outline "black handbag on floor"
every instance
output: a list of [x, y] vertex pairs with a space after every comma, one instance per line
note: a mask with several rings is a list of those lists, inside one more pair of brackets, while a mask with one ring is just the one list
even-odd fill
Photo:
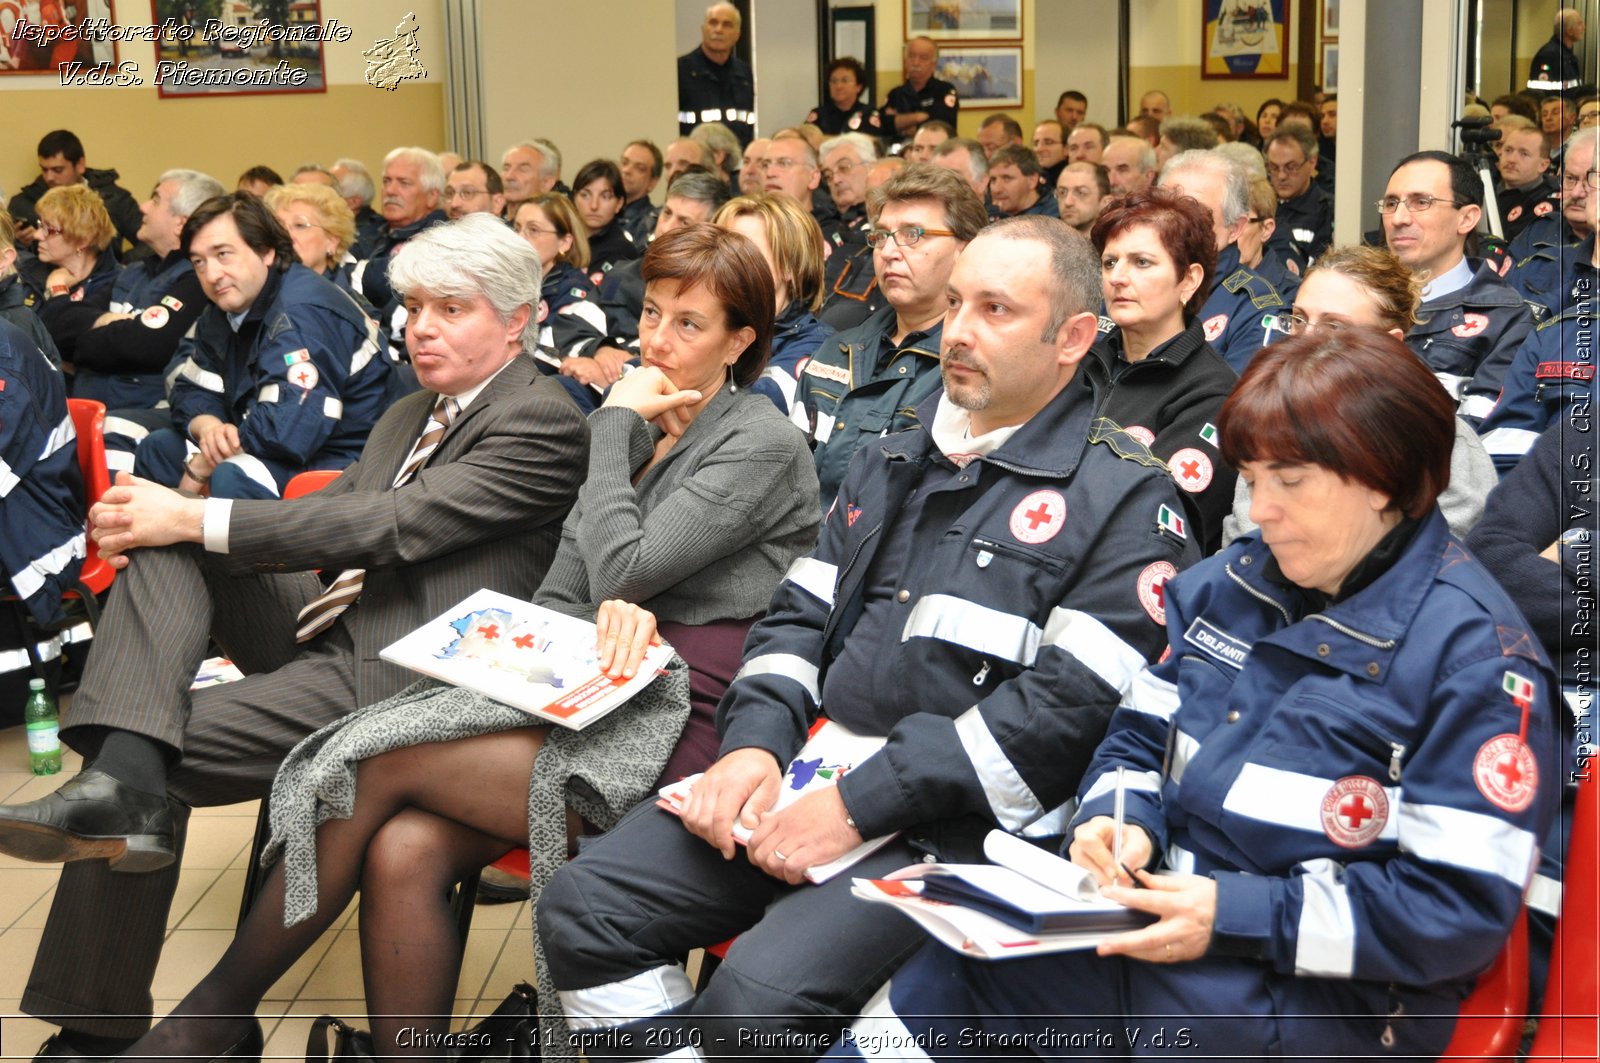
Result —
[[[535, 990], [526, 983], [518, 983], [496, 1010], [471, 1028], [441, 1036], [442, 1043], [436, 1058], [476, 1063], [531, 1063], [540, 1059]], [[307, 1042], [306, 1063], [371, 1063], [376, 1057], [371, 1034], [332, 1016], [324, 1015], [313, 1022]], [[333, 1042], [330, 1049], [328, 1036], [330, 1029], [333, 1033]]]

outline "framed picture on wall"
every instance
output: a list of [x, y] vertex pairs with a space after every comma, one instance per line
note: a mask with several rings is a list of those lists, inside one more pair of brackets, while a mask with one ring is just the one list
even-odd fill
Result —
[[154, 79], [161, 99], [293, 93], [321, 93], [326, 91], [320, 0], [152, 0], [154, 25], [160, 29]]
[[96, 32], [92, 27], [115, 25], [114, 0], [77, 0], [71, 4], [57, 0], [0, 0], [0, 74], [58, 75], [62, 84], [102, 84], [118, 70], [117, 46], [110, 33]]
[[1204, 9], [1202, 28], [1202, 79], [1287, 78], [1290, 59], [1289, 0], [1200, 0]]
[[1022, 103], [1022, 48], [1018, 46], [961, 46], [941, 48], [935, 76], [952, 84], [964, 106], [992, 108], [1020, 107]]
[[1322, 36], [1326, 38], [1337, 38], [1339, 34], [1339, 8], [1340, 0], [1322, 0]]
[[1325, 92], [1335, 92], [1338, 88], [1339, 64], [1339, 44], [1335, 42], [1323, 42], [1322, 47], [1322, 75], [1321, 86]]
[[917, 36], [926, 36], [938, 41], [979, 40], [1020, 40], [1023, 35], [1022, 0], [905, 0], [905, 35], [907, 39]]

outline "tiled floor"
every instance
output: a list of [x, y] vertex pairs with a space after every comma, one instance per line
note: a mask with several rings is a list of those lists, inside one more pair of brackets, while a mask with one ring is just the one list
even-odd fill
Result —
[[[256, 802], [196, 811], [154, 988], [157, 1015], [169, 1010], [216, 961], [231, 939], [257, 813]], [[303, 1059], [309, 1026], [317, 1016], [328, 1012], [366, 1026], [357, 935], [357, 902], [271, 990], [259, 1012], [267, 1036], [266, 1056]], [[17, 1010], [54, 890], [57, 869], [0, 856], [0, 1058], [30, 1058], [53, 1028]], [[455, 1006], [465, 1023], [494, 1009], [518, 980], [534, 980], [528, 904], [479, 907], [473, 919]], [[0, 802], [24, 801], [47, 794], [81, 765], [78, 756], [68, 753], [62, 775], [41, 778], [30, 775], [22, 728], [0, 730]]]

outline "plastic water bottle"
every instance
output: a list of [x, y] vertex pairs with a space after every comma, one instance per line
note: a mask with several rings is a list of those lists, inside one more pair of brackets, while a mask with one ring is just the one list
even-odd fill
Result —
[[55, 702], [46, 690], [44, 679], [30, 679], [30, 693], [25, 706], [24, 717], [32, 772], [37, 775], [47, 775], [60, 772], [62, 764], [59, 736], [59, 718]]

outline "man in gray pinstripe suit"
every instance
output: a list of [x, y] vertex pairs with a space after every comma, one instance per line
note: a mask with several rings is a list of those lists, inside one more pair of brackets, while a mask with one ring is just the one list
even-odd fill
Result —
[[[65, 1026], [40, 1052], [50, 1057], [107, 1056], [148, 1027], [151, 983], [172, 899], [189, 807], [263, 797], [286, 750], [312, 730], [407, 685], [416, 676], [378, 659], [380, 648], [483, 586], [530, 598], [548, 567], [587, 462], [588, 428], [562, 389], [538, 374], [527, 354], [537, 333], [528, 323], [541, 289], [537, 254], [492, 217], [476, 215], [417, 236], [390, 271], [409, 313], [407, 345], [424, 389], [395, 404], [375, 426], [360, 460], [323, 491], [297, 501], [232, 501], [190, 498], [142, 481], [120, 480], [93, 513], [99, 547], [122, 568], [62, 735], [94, 765], [41, 801], [0, 808], [0, 849], [29, 859], [67, 860], [22, 1007]], [[322, 600], [318, 570], [363, 570], [357, 602], [305, 642], [307, 605]], [[248, 675], [236, 683], [188, 692], [212, 636]]]

